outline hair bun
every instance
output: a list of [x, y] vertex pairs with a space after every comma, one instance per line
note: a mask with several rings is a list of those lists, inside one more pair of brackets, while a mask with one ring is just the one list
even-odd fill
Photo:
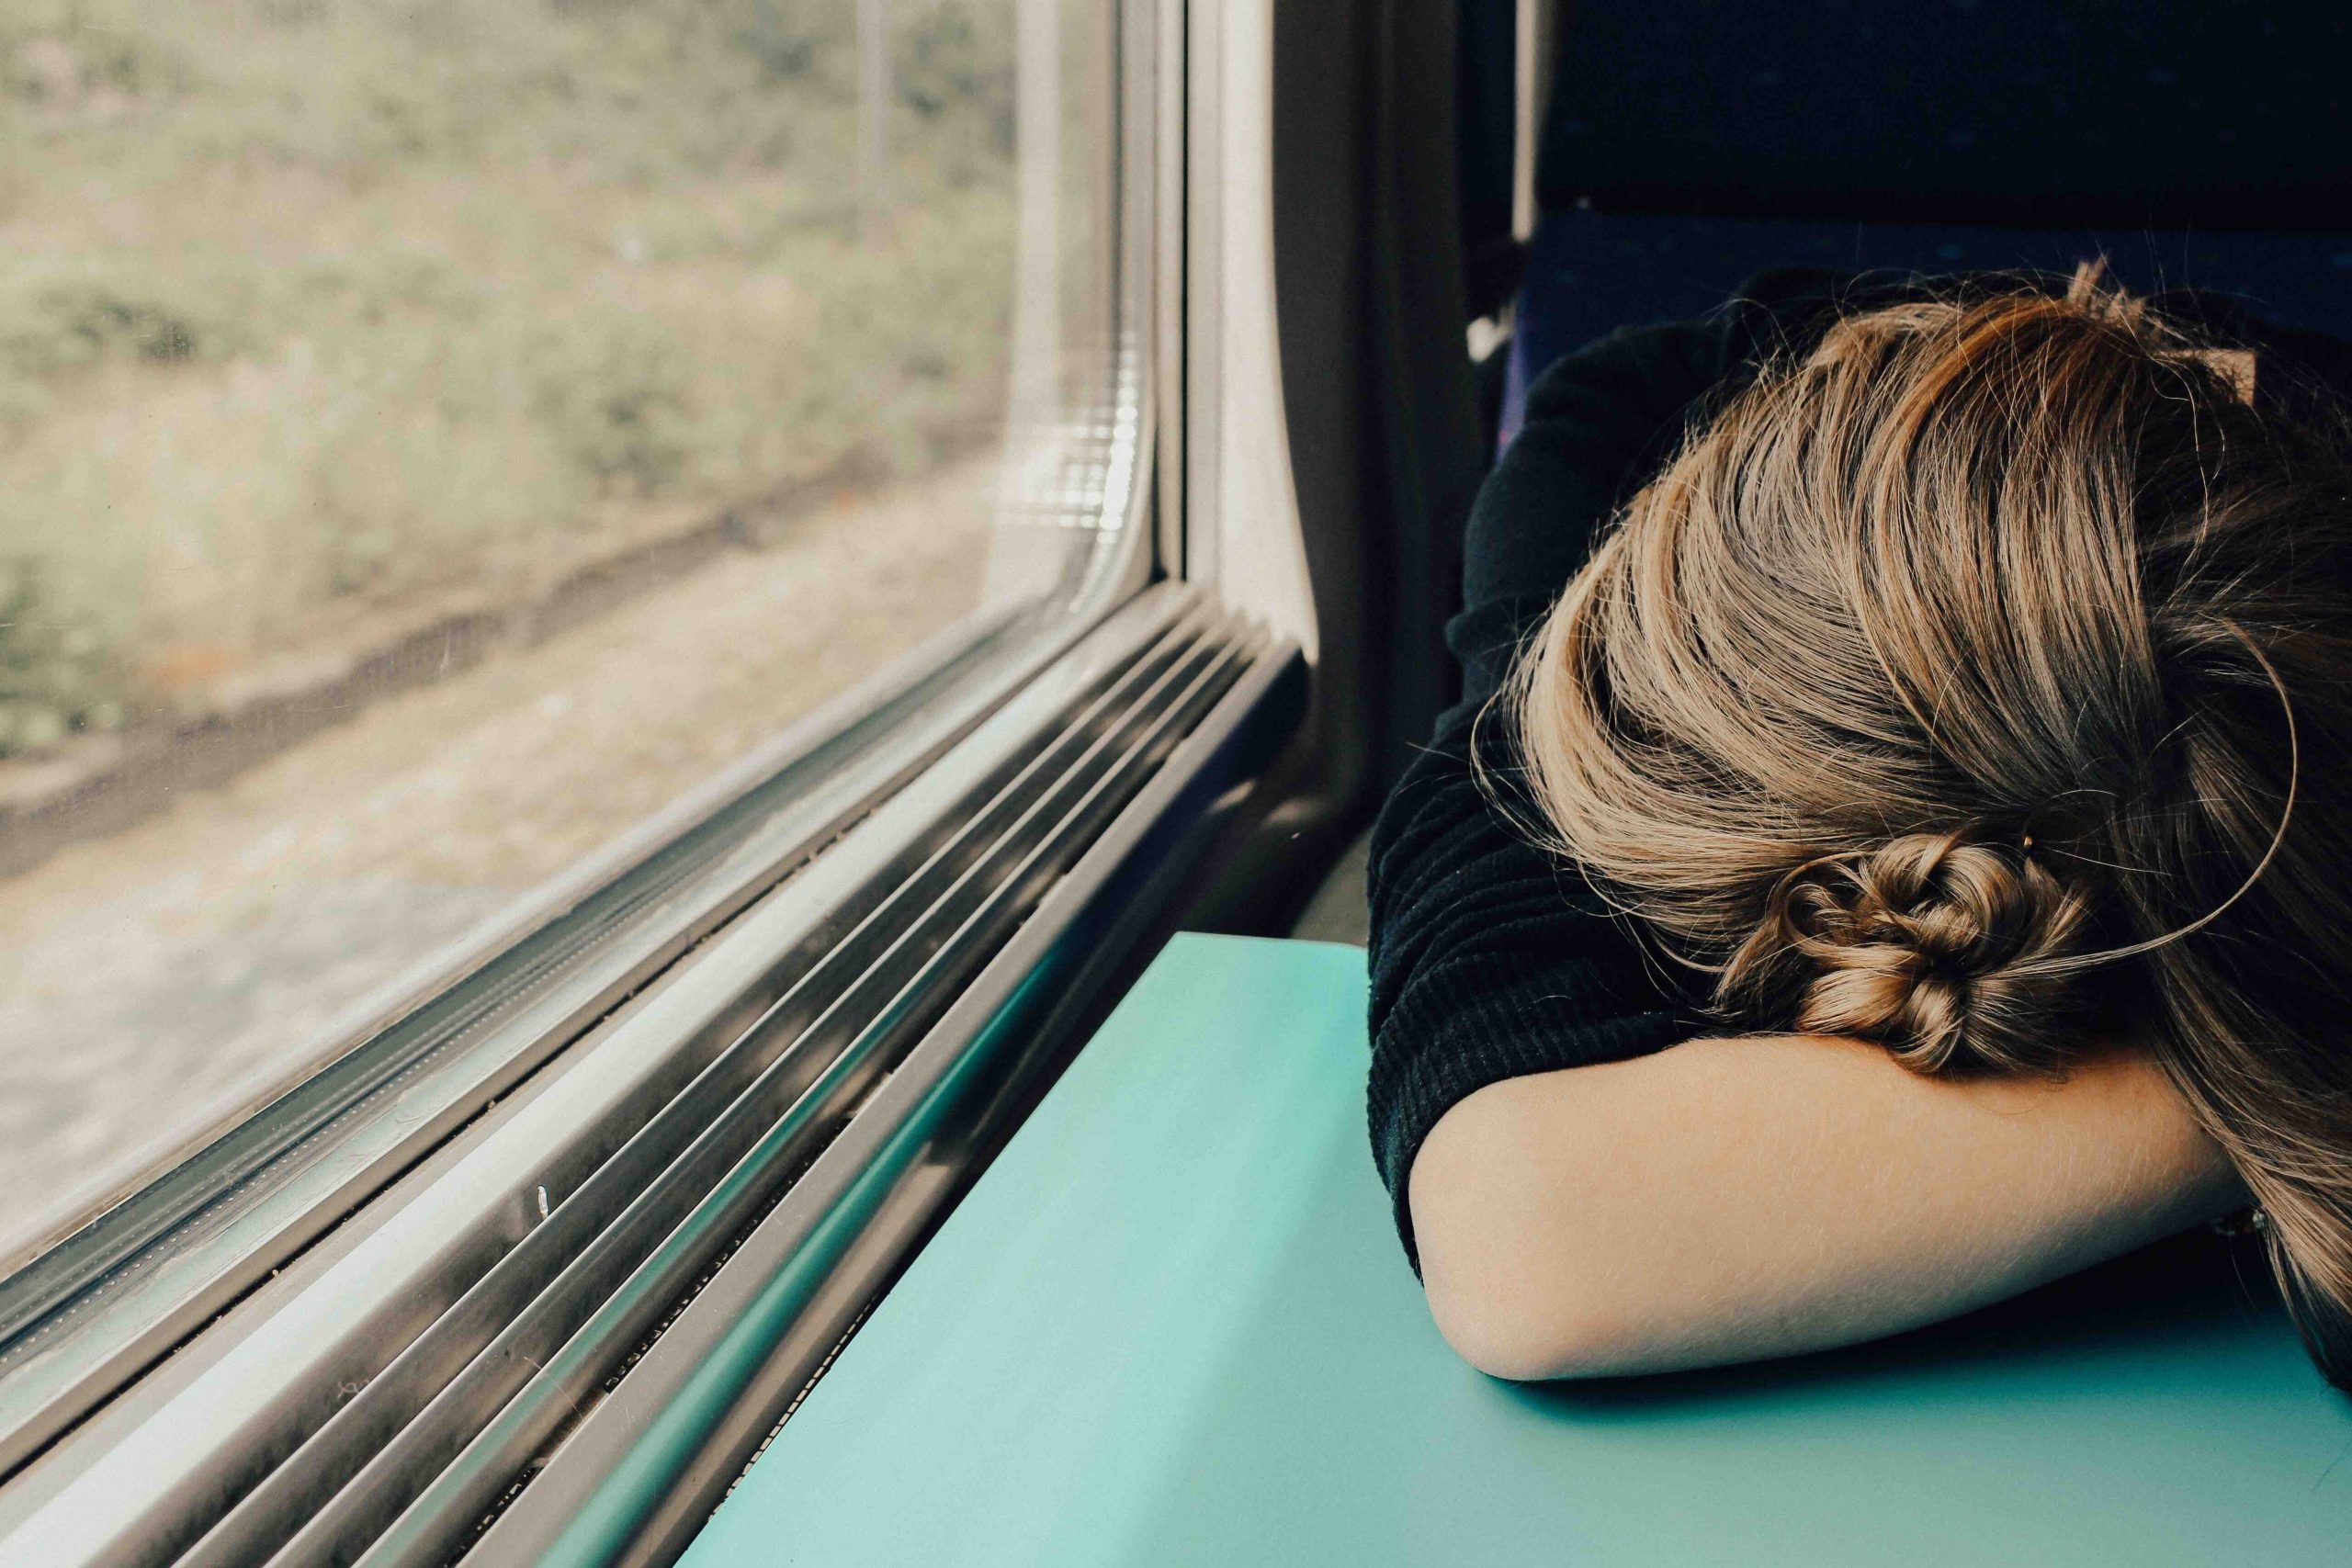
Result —
[[1918, 1071], [2050, 1071], [2069, 1055], [2076, 993], [2070, 968], [2055, 962], [2074, 950], [2090, 914], [2085, 897], [2021, 849], [1969, 840], [1962, 834], [1912, 834], [1871, 851], [1809, 863], [1781, 878], [1758, 930], [1731, 960], [1722, 979], [1724, 997], [1760, 1002], [1800, 1030], [1874, 1039]]

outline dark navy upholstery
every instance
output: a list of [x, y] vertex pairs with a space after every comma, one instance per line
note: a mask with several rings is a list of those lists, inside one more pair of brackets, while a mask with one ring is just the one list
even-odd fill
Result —
[[2193, 288], [2238, 298], [2255, 316], [2352, 338], [2352, 150], [2343, 114], [2352, 85], [2352, 21], [2343, 7], [2231, 7], [2202, 0], [2036, 4], [2018, 0], [1814, 1], [1799, 7], [1650, 0], [1569, 6], [1539, 168], [1544, 206], [1522, 283], [1501, 423], [1504, 440], [1516, 428], [1528, 381], [1562, 353], [1619, 324], [1693, 316], [1722, 301], [1743, 277], [1783, 265], [1940, 273], [2021, 267], [2063, 272], [2098, 254], [2132, 288]]
[[1516, 432], [1529, 380], [1558, 356], [1621, 324], [1694, 317], [1723, 302], [1742, 280], [1766, 270], [1792, 266], [1858, 271], [1884, 268], [1928, 275], [2020, 268], [2067, 273], [2081, 260], [2104, 254], [2116, 279], [2139, 293], [2187, 287], [2233, 298], [2256, 317], [2352, 339], [2352, 231], [2339, 235], [2018, 229], [1977, 226], [1736, 220], [1667, 214], [1611, 214], [1575, 209], [1543, 214], [1523, 275], [1499, 434], [1504, 443]]
[[2330, 230], [2347, 227], [2344, 107], [2352, 88], [2352, 19], [2339, 4], [2219, 4], [2212, 0], [1806, 0], [1803, 5], [1758, 5], [1747, 0], [1580, 0], [1567, 5], [1539, 177], [1545, 205], [1737, 216], [2194, 229]]

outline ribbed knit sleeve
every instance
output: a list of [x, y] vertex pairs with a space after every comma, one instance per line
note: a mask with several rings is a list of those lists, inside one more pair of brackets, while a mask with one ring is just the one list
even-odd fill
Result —
[[[1532, 813], [1515, 791], [1512, 741], [1498, 711], [1478, 716], [1506, 675], [1515, 650], [1589, 555], [1600, 528], [1670, 449], [1702, 403], [1745, 363], [1763, 334], [1784, 333], [1769, 302], [1820, 297], [1819, 276], [1785, 275], [1749, 285], [1744, 303], [1701, 322], [1623, 330], [1558, 362], [1532, 388], [1526, 421], [1474, 507], [1465, 542], [1464, 607], [1448, 626], [1448, 643], [1463, 668], [1464, 695], [1388, 796], [1370, 844], [1371, 1064], [1367, 1097], [1372, 1146], [1408, 1258], [1418, 1269], [1407, 1181], [1422, 1140], [1449, 1108], [1477, 1089], [1504, 1078], [1644, 1055], [1697, 1033], [1704, 1025], [1673, 970], [1586, 883], [1577, 867], [1541, 851], [1514, 822]], [[1484, 785], [1470, 763], [1473, 729], [1490, 780]]]
[[1418, 1267], [1406, 1181], [1422, 1140], [1448, 1109], [1480, 1088], [1508, 1077], [1642, 1055], [1691, 1035], [1697, 1029], [1626, 925], [1612, 917], [1574, 869], [1535, 850], [1481, 788], [1469, 769], [1467, 722], [1442, 732], [1400, 782], [1378, 821], [1371, 850], [1372, 1060], [1367, 1098], [1374, 1151], [1408, 1258]]

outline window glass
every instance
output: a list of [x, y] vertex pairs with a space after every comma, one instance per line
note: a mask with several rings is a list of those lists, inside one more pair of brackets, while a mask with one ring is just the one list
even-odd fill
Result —
[[987, 606], [1057, 592], [1101, 566], [1118, 515], [1114, 30], [1109, 6], [1018, 0], [0, 0], [0, 1244], [209, 1102], [328, 1049], [368, 994], [809, 709]]

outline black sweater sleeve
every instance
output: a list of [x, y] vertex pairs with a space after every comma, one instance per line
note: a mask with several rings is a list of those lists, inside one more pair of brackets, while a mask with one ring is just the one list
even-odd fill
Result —
[[[1408, 1259], [1419, 1269], [1408, 1202], [1407, 1179], [1422, 1140], [1449, 1108], [1478, 1089], [1507, 1077], [1639, 1056], [1698, 1033], [1702, 1022], [1669, 972], [1567, 865], [1530, 843], [1472, 773], [1472, 725], [1507, 674], [1514, 652], [1589, 554], [1600, 527], [1668, 452], [1706, 395], [1735, 378], [1761, 343], [1788, 330], [1771, 303], [1818, 295], [1813, 277], [1788, 275], [1750, 283], [1740, 303], [1700, 322], [1622, 330], [1558, 362], [1532, 388], [1524, 424], [1475, 503], [1465, 543], [1464, 604], [1446, 633], [1464, 674], [1464, 700], [1441, 718], [1433, 739], [1391, 791], [1370, 844], [1370, 1136]], [[1512, 789], [1509, 736], [1492, 714], [1477, 725], [1479, 747], [1501, 789]]]

